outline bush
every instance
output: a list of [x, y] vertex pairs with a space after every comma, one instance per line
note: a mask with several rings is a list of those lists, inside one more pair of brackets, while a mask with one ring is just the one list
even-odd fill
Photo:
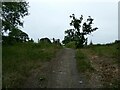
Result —
[[68, 48], [76, 48], [75, 43], [74, 41], [67, 43], [66, 46]]

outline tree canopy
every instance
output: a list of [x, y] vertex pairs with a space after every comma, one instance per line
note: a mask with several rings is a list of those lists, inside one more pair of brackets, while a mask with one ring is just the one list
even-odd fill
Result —
[[2, 30], [7, 31], [7, 30], [12, 31], [14, 27], [15, 28], [18, 28], [18, 26], [23, 26], [23, 23], [22, 18], [23, 20], [24, 16], [28, 15], [28, 3], [26, 2], [2, 2], [2, 15], [1, 13], [2, 17], [2, 27], [3, 25]]
[[75, 41], [76, 48], [83, 47], [85, 43], [86, 45], [87, 43], [87, 38], [85, 36], [92, 33], [94, 31], [98, 29], [97, 27], [93, 28], [92, 29], [93, 20], [95, 20], [90, 17], [92, 16], [88, 16], [88, 17], [87, 21], [82, 23], [83, 19], [83, 15], [81, 15], [81, 17], [79, 19], [74, 16], [76, 15], [73, 14], [71, 15], [70, 16], [71, 20], [72, 19], [70, 23], [70, 27], [71, 26], [75, 27], [73, 29], [69, 29], [65, 31], [66, 37], [65, 35], [63, 42], [62, 40], [63, 44], [66, 44], [72, 41]]
[[28, 35], [24, 32], [19, 29], [21, 27], [23, 27], [23, 18], [28, 15], [29, 15], [28, 10], [29, 5], [28, 4], [28, 3], [24, 1], [22, 2], [2, 2], [2, 12], [1, 14], [2, 18], [0, 18], [2, 22], [2, 36], [4, 36], [4, 33], [8, 31], [8, 35], [12, 37], [21, 39], [25, 41], [26, 41], [25, 39], [27, 38], [28, 40]]

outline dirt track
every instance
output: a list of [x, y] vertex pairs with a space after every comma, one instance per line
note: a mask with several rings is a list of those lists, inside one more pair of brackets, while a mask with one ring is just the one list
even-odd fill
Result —
[[82, 79], [84, 78], [80, 77], [77, 71], [76, 64], [75, 55], [75, 51], [72, 49], [64, 48], [66, 49], [61, 50], [56, 57], [55, 60], [52, 61], [54, 61], [51, 65], [51, 72], [48, 79], [48, 83], [47, 87], [50, 88], [80, 88], [84, 87], [85, 83]]
[[39, 70], [39, 68], [35, 70], [33, 70], [33, 74], [29, 77], [28, 78], [28, 79], [25, 84], [24, 87], [35, 88], [83, 88], [87, 86], [85, 85], [87, 85], [85, 81], [86, 81], [83, 75], [78, 73], [77, 71], [76, 64], [75, 54], [75, 50], [67, 48], [63, 48], [65, 49], [61, 49], [56, 55], [54, 59], [49, 62], [45, 63]]

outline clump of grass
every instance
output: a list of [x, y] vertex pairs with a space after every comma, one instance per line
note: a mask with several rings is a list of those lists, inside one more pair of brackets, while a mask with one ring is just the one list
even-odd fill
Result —
[[4, 46], [3, 44], [2, 57], [2, 64], [3, 68], [2, 66], [3, 73], [2, 73], [3, 88], [20, 87], [21, 87], [23, 83], [29, 75], [30, 74], [30, 70], [40, 67], [41, 67], [42, 63], [47, 62], [45, 61], [50, 61], [55, 55], [55, 53], [62, 47], [52, 44], [47, 44], [49, 43], [44, 44], [40, 43], [42, 44], [32, 43], [19, 43], [21, 44], [16, 44], [12, 46], [8, 45]]
[[82, 72], [89, 71], [93, 71], [94, 70], [93, 67], [92, 67], [90, 62], [86, 55], [83, 53], [82, 52], [79, 48], [76, 52], [76, 58], [77, 62], [76, 60], [77, 63], [78, 71]]

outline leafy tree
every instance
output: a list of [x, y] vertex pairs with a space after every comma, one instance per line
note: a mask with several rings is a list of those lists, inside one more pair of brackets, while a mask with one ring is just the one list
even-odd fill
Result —
[[2, 36], [4, 36], [4, 33], [8, 31], [10, 32], [8, 34], [10, 37], [19, 38], [25, 42], [28, 38], [28, 35], [24, 32], [22, 32], [19, 28], [19, 27], [23, 27], [23, 19], [25, 15], [26, 17], [29, 13], [28, 12], [28, 7], [29, 7], [27, 2], [26, 2], [22, 0], [24, 2], [2, 2], [2, 10], [1, 17], [3, 18], [0, 18], [2, 22]]
[[25, 2], [2, 2], [2, 15], [1, 13], [2, 17], [2, 30], [7, 31], [7, 30], [11, 31], [14, 29], [12, 28], [17, 28], [18, 30], [18, 26], [23, 26], [23, 21], [21, 20], [25, 17], [24, 16], [28, 15], [28, 3], [24, 1]]
[[82, 23], [83, 19], [83, 15], [80, 15], [82, 16], [78, 19], [76, 18], [74, 14], [70, 15], [70, 19], [71, 17], [72, 19], [70, 23], [70, 27], [71, 26], [75, 27], [73, 29], [69, 29], [65, 31], [65, 34], [68, 34], [64, 37], [63, 44], [66, 44], [72, 41], [75, 41], [76, 48], [83, 47], [85, 43], [86, 46], [87, 42], [87, 38], [84, 37], [89, 34], [90, 34], [94, 31], [98, 29], [97, 27], [93, 28], [92, 29], [93, 20], [95, 20], [90, 17], [92, 16], [88, 16], [88, 18], [86, 22]]

